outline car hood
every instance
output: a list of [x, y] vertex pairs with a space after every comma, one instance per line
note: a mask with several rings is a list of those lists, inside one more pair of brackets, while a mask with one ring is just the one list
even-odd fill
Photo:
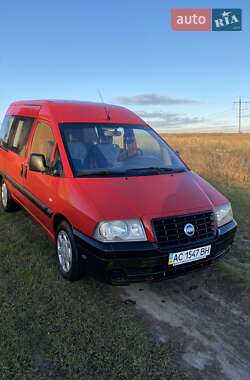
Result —
[[139, 218], [150, 220], [154, 218], [177, 215], [198, 211], [212, 210], [217, 204], [221, 204], [227, 200], [222, 195], [204, 180], [196, 174], [191, 171], [181, 173], [144, 176], [101, 178], [80, 178], [76, 179], [83, 203], [87, 202], [92, 204], [92, 207], [100, 220]]

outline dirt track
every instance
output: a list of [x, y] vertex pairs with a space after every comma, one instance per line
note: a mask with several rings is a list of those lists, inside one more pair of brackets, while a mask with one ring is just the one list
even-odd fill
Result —
[[214, 266], [200, 271], [193, 272], [177, 278], [168, 280], [160, 283], [136, 284], [119, 289], [122, 298], [136, 301], [136, 307], [141, 321], [157, 340], [173, 353], [174, 361], [193, 379], [212, 379], [246, 380], [250, 379], [250, 312], [246, 303], [237, 290], [237, 286], [233, 286], [229, 283], [220, 283], [220, 273]]

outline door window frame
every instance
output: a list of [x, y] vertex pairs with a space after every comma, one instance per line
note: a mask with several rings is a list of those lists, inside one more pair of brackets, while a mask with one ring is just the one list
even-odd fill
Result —
[[63, 163], [62, 161], [58, 143], [55, 137], [55, 135], [52, 127], [49, 121], [47, 120], [40, 119], [36, 119], [34, 124], [33, 125], [33, 130], [30, 137], [30, 142], [28, 152], [28, 160], [29, 160], [32, 153], [31, 151], [34, 138], [39, 124], [45, 124], [51, 130], [54, 141], [53, 149], [52, 150], [50, 156], [50, 163], [54, 163], [54, 160], [56, 151], [58, 151], [59, 157], [60, 157], [61, 167], [61, 173], [58, 175], [53, 174], [53, 165], [52, 167], [48, 167], [48, 170], [43, 173], [38, 173], [40, 174], [47, 175], [51, 176], [64, 177], [64, 170]]
[[[35, 121], [35, 118], [30, 116], [18, 115], [10, 115], [14, 118], [12, 124], [10, 128], [8, 139], [8, 145], [7, 149], [17, 155], [22, 158], [26, 158], [27, 156], [29, 146], [29, 142], [32, 135], [32, 132]], [[25, 150], [24, 154], [20, 154], [11, 144], [13, 144], [17, 130], [19, 122], [19, 118], [20, 119], [24, 118], [33, 120], [32, 121], [32, 122], [29, 129], [25, 146]]]

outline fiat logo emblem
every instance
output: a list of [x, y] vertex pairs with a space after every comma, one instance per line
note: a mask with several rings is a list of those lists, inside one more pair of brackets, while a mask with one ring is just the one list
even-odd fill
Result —
[[185, 234], [189, 237], [192, 237], [193, 236], [195, 232], [195, 228], [194, 228], [193, 224], [189, 223], [190, 224], [186, 224], [184, 228], [184, 230]]

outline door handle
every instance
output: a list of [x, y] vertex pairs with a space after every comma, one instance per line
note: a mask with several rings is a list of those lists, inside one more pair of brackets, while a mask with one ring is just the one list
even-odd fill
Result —
[[27, 165], [21, 164], [21, 172], [20, 170], [21, 177], [26, 178], [27, 176]]

